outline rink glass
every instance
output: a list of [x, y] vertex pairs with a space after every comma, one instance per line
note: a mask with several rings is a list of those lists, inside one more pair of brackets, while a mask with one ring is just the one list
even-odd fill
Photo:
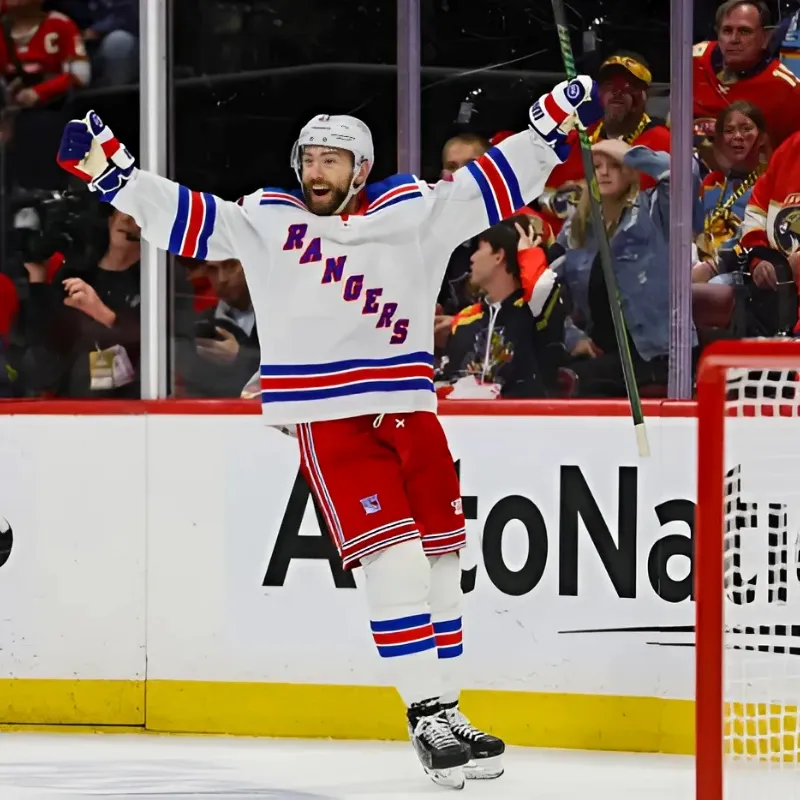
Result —
[[[376, 145], [375, 177], [396, 171], [397, 116], [395, 63], [396, 33], [396, 3], [344, 4], [333, 14], [319, 14], [316, 4], [303, 0], [265, 4], [222, 4], [175, 0], [172, 32], [171, 129], [170, 176], [179, 182], [233, 200], [266, 186], [294, 189], [299, 185], [289, 162], [292, 146], [301, 126], [318, 113], [352, 113], [369, 123]], [[241, 388], [205, 380], [188, 388], [183, 378], [197, 362], [197, 312], [194, 296], [206, 279], [204, 265], [171, 258], [170, 352], [173, 396], [235, 397]]]
[[[96, 86], [68, 94], [48, 104], [19, 112], [9, 104], [0, 109], [0, 127], [4, 131], [0, 143], [0, 178], [7, 188], [0, 196], [0, 326], [13, 325], [8, 338], [0, 341], [0, 396], [35, 398], [46, 396], [92, 400], [111, 397], [139, 397], [138, 379], [120, 389], [105, 390], [93, 389], [89, 377], [89, 354], [95, 344], [85, 335], [76, 337], [77, 330], [92, 324], [87, 314], [64, 309], [62, 279], [66, 274], [77, 278], [96, 265], [108, 246], [107, 208], [103, 208], [80, 181], [75, 181], [56, 165], [56, 155], [63, 127], [69, 119], [83, 118], [91, 108], [113, 124], [114, 133], [136, 153], [139, 148], [139, 93], [138, 80], [131, 85], [104, 88]], [[135, 368], [138, 363], [138, 342], [132, 341], [129, 354]], [[138, 301], [133, 291], [129, 294], [131, 316]], [[16, 318], [11, 317], [19, 302]], [[95, 380], [95, 388], [105, 381]], [[38, 284], [31, 290], [31, 280]], [[8, 362], [17, 368], [7, 369]]]

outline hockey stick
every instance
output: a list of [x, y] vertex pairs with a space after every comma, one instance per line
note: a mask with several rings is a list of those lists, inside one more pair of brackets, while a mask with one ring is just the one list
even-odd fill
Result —
[[[615, 335], [618, 343], [620, 359], [640, 456], [647, 457], [650, 453], [640, 398], [635, 378], [627, 331], [621, 309], [621, 302], [615, 274], [613, 268], [611, 251], [601, 209], [601, 198], [591, 152], [591, 144], [585, 129], [579, 125], [578, 129], [583, 165], [590, 194], [589, 202], [591, 213], [592, 225], [598, 240], [600, 260], [606, 284]], [[564, 7], [564, 0], [552, 0], [552, 4], [562, 57], [568, 80], [572, 80], [577, 76]]]

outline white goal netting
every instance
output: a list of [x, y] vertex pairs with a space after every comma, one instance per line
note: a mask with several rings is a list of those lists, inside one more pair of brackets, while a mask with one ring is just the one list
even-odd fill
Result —
[[724, 719], [724, 798], [753, 798], [765, 791], [774, 793], [775, 800], [800, 800], [800, 383], [796, 371], [727, 370], [725, 413], [724, 540], [724, 643], [723, 666]]

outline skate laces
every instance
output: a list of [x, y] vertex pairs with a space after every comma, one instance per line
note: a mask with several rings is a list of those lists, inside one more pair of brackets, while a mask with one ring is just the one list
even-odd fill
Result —
[[433, 746], [438, 748], [459, 744], [452, 731], [450, 723], [442, 711], [441, 712], [434, 715], [421, 717], [416, 726], [415, 734], [429, 742]]
[[457, 736], [474, 741], [484, 737], [486, 734], [472, 725], [467, 717], [457, 707], [446, 711], [447, 718], [451, 729]]

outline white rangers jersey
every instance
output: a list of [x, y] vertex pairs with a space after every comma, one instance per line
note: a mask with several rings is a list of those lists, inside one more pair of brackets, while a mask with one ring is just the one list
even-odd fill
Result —
[[[267, 188], [233, 202], [190, 190], [158, 175], [138, 170], [112, 201], [114, 206], [136, 219], [146, 240], [177, 255], [210, 260], [237, 259], [242, 263], [256, 314], [261, 348], [261, 382], [263, 414], [268, 425], [282, 425], [374, 414], [437, 410], [433, 378], [433, 327], [435, 302], [450, 254], [456, 246], [513, 213], [542, 192], [549, 173], [559, 161], [553, 151], [532, 131], [525, 131], [507, 139], [445, 181], [430, 185], [406, 173], [365, 188], [359, 215], [317, 216], [307, 210], [300, 193]], [[544, 296], [550, 293], [552, 282], [543, 281]]]

